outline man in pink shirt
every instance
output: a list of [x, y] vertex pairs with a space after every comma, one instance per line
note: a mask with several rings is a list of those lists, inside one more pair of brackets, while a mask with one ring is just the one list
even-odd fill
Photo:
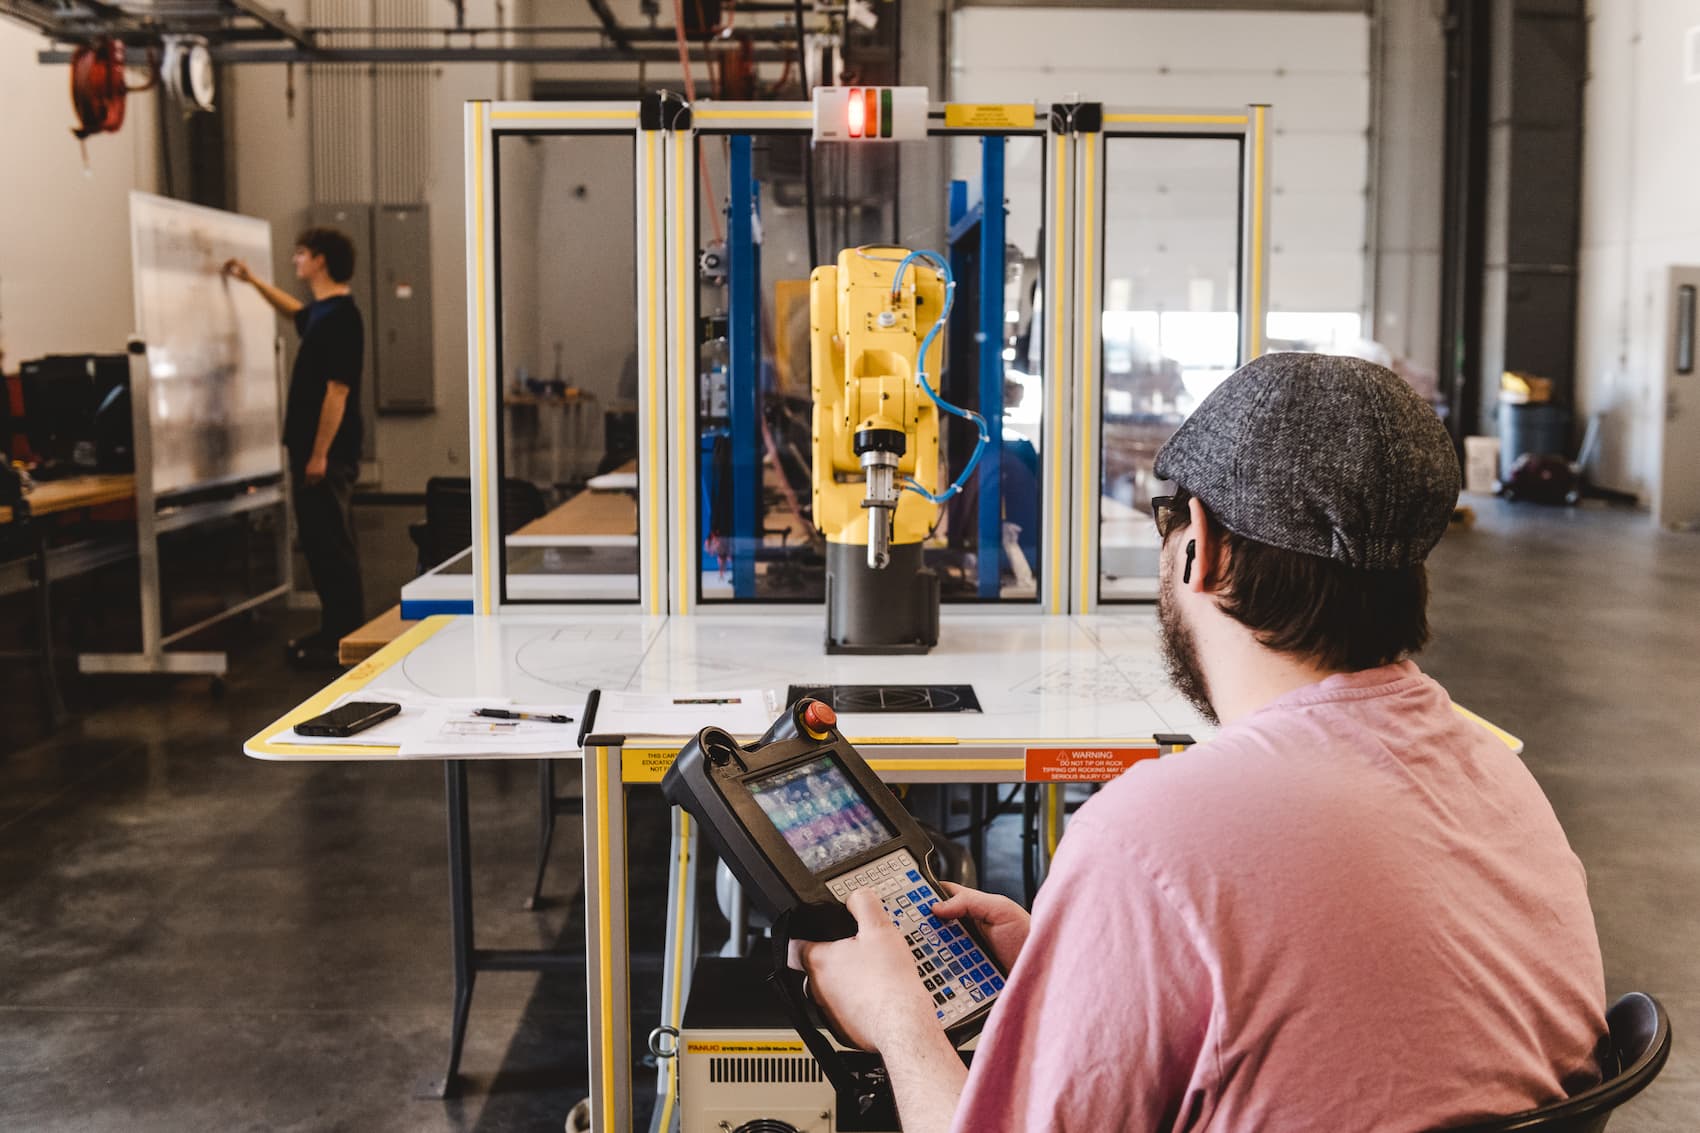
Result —
[[1160, 452], [1155, 470], [1179, 490], [1152, 502], [1163, 539], [1159, 617], [1171, 679], [1221, 731], [1185, 753], [1137, 764], [1091, 799], [1071, 822], [1031, 916], [1006, 898], [960, 889], [935, 913], [975, 919], [1010, 975], [966, 1071], [942, 1033], [906, 945], [865, 892], [850, 899], [862, 929], [854, 939], [802, 947], [814, 995], [847, 1035], [885, 1058], [906, 1133], [1069, 1130], [1415, 1133], [1529, 1109], [1594, 1084], [1605, 1027], [1602, 963], [1582, 869], [1543, 794], [1513, 751], [1454, 709], [1445, 691], [1407, 659], [1427, 641], [1425, 556], [1445, 531], [1460, 485], [1452, 442], [1432, 412], [1391, 371], [1349, 358], [1275, 353], [1243, 367], [1205, 401]]

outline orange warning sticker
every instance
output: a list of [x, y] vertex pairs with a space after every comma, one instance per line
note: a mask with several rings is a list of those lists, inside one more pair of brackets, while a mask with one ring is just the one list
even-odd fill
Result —
[[1114, 779], [1134, 763], [1159, 756], [1162, 750], [1156, 746], [1135, 747], [1067, 748], [1027, 748], [1025, 752], [1025, 777], [1027, 782], [1101, 782]]

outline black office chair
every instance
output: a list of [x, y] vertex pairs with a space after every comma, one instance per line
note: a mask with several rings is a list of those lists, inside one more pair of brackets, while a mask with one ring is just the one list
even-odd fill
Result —
[[[432, 477], [426, 485], [426, 520], [409, 526], [409, 532], [418, 552], [418, 573], [422, 574], [470, 546], [472, 541], [471, 518], [472, 505], [470, 479], [465, 477]], [[542, 491], [528, 480], [505, 478], [502, 489], [502, 527], [505, 535], [544, 515], [546, 508]]]
[[1610, 1039], [1608, 1059], [1616, 1064], [1603, 1066], [1604, 1080], [1598, 1085], [1568, 1099], [1521, 1113], [1450, 1130], [1446, 1133], [1520, 1133], [1527, 1130], [1542, 1133], [1602, 1133], [1612, 1112], [1646, 1088], [1664, 1067], [1670, 1053], [1671, 1035], [1668, 1017], [1656, 999], [1644, 993], [1632, 992], [1622, 997], [1607, 1012]]

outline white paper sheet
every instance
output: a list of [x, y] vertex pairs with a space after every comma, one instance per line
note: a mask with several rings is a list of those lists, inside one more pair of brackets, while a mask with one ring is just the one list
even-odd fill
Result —
[[[399, 714], [351, 737], [337, 738], [299, 736], [289, 727], [271, 737], [271, 742], [286, 745], [315, 745], [396, 746], [400, 756], [493, 755], [551, 755], [579, 751], [577, 740], [584, 704], [556, 705], [515, 704], [505, 700], [428, 697], [402, 690], [367, 689], [343, 695], [331, 707], [354, 701], [394, 702], [402, 706]], [[530, 720], [508, 721], [479, 717], [474, 712], [480, 706], [543, 715], [565, 715], [571, 720], [565, 724]]]
[[596, 733], [654, 736], [692, 736], [705, 727], [717, 726], [738, 737], [755, 737], [764, 733], [779, 711], [779, 696], [774, 690], [746, 689], [739, 690], [660, 694], [602, 691], [592, 729]]

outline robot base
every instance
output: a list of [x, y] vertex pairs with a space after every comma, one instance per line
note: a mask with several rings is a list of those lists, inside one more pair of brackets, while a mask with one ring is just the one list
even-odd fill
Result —
[[882, 571], [867, 566], [865, 545], [827, 542], [827, 573], [826, 588], [828, 627], [826, 647], [829, 654], [899, 655], [928, 653], [938, 642], [940, 590], [938, 575], [924, 566], [921, 543], [891, 545], [889, 565]]

